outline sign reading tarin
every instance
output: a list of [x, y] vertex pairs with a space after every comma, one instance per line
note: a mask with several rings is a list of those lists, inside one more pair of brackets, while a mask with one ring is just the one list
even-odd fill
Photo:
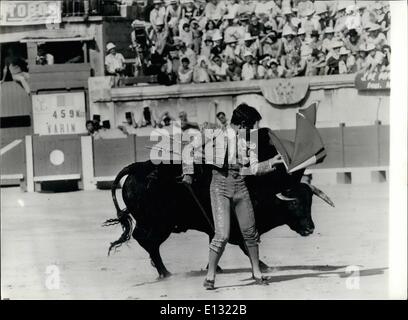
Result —
[[75, 92], [73, 93], [38, 94], [32, 96], [33, 108], [33, 115], [34, 133], [41, 135], [75, 134], [86, 133], [85, 99], [84, 92]]
[[61, 23], [61, 1], [0, 1], [0, 25], [5, 26], [35, 25], [40, 24], [50, 24]]

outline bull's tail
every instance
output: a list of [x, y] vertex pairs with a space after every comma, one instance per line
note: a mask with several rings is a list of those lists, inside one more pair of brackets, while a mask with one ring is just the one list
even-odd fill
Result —
[[117, 186], [119, 185], [121, 179], [125, 176], [130, 174], [132, 165], [129, 165], [121, 170], [116, 177], [111, 187], [112, 198], [114, 203], [115, 208], [117, 212], [117, 218], [109, 219], [104, 222], [102, 226], [110, 226], [115, 225], [120, 223], [123, 231], [119, 239], [115, 241], [110, 243], [110, 246], [108, 251], [108, 255], [110, 254], [111, 250], [120, 247], [124, 243], [130, 240], [133, 227], [133, 221], [129, 211], [127, 208], [121, 209], [120, 208], [117, 200], [116, 193]]

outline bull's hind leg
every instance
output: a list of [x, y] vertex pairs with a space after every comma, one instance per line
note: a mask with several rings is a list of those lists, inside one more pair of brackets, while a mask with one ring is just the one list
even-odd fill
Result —
[[148, 252], [151, 259], [152, 264], [157, 270], [159, 274], [159, 278], [165, 278], [170, 276], [171, 274], [166, 268], [161, 257], [160, 252], [160, 245], [170, 236], [170, 232], [164, 234], [158, 235], [152, 232], [148, 232], [147, 230], [141, 228], [136, 227], [133, 232], [133, 236], [144, 249]]

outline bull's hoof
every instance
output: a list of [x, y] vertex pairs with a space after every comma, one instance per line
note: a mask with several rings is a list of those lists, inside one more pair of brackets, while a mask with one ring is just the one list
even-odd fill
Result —
[[171, 276], [172, 275], [171, 272], [170, 272], [166, 270], [165, 271], [160, 273], [158, 279], [160, 280], [165, 279]]
[[270, 267], [262, 261], [260, 259], [259, 264], [259, 265], [261, 272], [265, 273], [269, 271], [270, 269]]

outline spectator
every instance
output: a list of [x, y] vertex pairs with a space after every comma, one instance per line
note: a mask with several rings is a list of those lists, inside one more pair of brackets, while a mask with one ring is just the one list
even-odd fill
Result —
[[156, 30], [157, 26], [157, 22], [159, 21], [164, 23], [166, 14], [166, 9], [164, 8], [162, 0], [154, 0], [153, 3], [154, 6], [150, 13], [150, 18], [149, 20], [154, 30]]
[[205, 35], [205, 39], [206, 38], [210, 37], [212, 39], [215, 32], [218, 31], [215, 24], [213, 20], [208, 20], [207, 24], [206, 22], [204, 37]]
[[220, 56], [216, 55], [212, 58], [212, 63], [211, 63], [209, 68], [213, 74], [212, 79], [214, 81], [224, 81], [227, 79], [227, 75], [226, 70], [228, 69], [228, 65], [224, 62], [223, 61]]
[[220, 32], [217, 29], [217, 32], [215, 32], [212, 39], [213, 41], [213, 46], [211, 50], [211, 54], [214, 55], [221, 55], [221, 54], [223, 51], [223, 38]]
[[317, 49], [313, 49], [310, 58], [308, 61], [305, 75], [308, 76], [324, 75], [325, 71], [326, 64], [325, 60], [325, 56], [323, 52]]
[[149, 38], [152, 46], [151, 51], [151, 53], [156, 53], [161, 56], [165, 50], [167, 43], [169, 34], [168, 32], [168, 28], [165, 24], [164, 19], [162, 20], [156, 21], [155, 29], [154, 27], [149, 34]]
[[176, 123], [177, 125], [181, 127], [182, 131], [185, 131], [191, 129], [200, 130], [199, 126], [196, 122], [192, 122], [188, 120], [187, 114], [186, 111], [180, 111], [179, 114], [179, 119]]
[[242, 62], [242, 61], [239, 57], [239, 47], [237, 47], [237, 44], [238, 40], [234, 37], [230, 37], [232, 38], [226, 38], [225, 41], [225, 48], [222, 53], [222, 55], [224, 59], [225, 60], [229, 58], [236, 61]]
[[245, 62], [242, 68], [242, 72], [241, 76], [242, 80], [253, 80], [257, 78], [257, 63], [253, 54], [249, 51], [248, 51], [244, 54], [244, 58]]
[[344, 47], [341, 47], [339, 53], [339, 60], [338, 64], [339, 74], [344, 74], [351, 73], [351, 68], [355, 65], [355, 61], [352, 61], [348, 59], [349, 56], [354, 58], [351, 54], [350, 56], [350, 51]]
[[178, 27], [181, 16], [181, 6], [179, 5], [177, 0], [170, 0], [169, 4], [166, 9], [165, 16], [165, 22], [170, 30], [171, 30], [173, 35], [178, 35]]
[[281, 66], [280, 67], [277, 59], [272, 58], [269, 63], [269, 70], [268, 68], [267, 73], [268, 79], [270, 79], [280, 78], [284, 77], [285, 73], [284, 69]]
[[360, 30], [361, 30], [362, 25], [361, 21], [361, 17], [358, 11], [358, 9], [355, 5], [351, 5], [346, 8], [346, 10], [345, 27], [349, 30], [353, 29]]
[[227, 63], [228, 67], [226, 71], [227, 78], [226, 76], [227, 81], [240, 81], [241, 79], [242, 70], [237, 62], [233, 59], [229, 57], [227, 57]]
[[204, 41], [201, 48], [201, 55], [207, 58], [208, 59], [210, 59], [212, 47], [213, 47], [213, 43], [212, 36], [208, 35], [207, 36]]
[[131, 112], [127, 112], [125, 114], [125, 118], [126, 120], [123, 124], [118, 126], [118, 130], [119, 128], [123, 133], [127, 135], [136, 134], [136, 129], [138, 126], [134, 118], [134, 114]]
[[202, 32], [199, 28], [199, 24], [197, 20], [195, 19], [194, 18], [191, 22], [191, 24], [193, 47], [194, 52], [198, 55], [200, 54], [200, 48], [201, 46], [203, 33]]
[[105, 58], [105, 64], [106, 74], [109, 75], [118, 76], [122, 76], [124, 75], [125, 67], [125, 60], [122, 54], [117, 52], [116, 51], [116, 47], [112, 42], [108, 43], [106, 47], [107, 51], [107, 55]]
[[222, 128], [224, 129], [228, 127], [229, 124], [225, 114], [223, 111], [221, 111], [216, 114], [216, 117], [220, 123], [221, 127]]
[[256, 37], [262, 36], [265, 34], [264, 31], [264, 25], [260, 22], [259, 21], [257, 16], [254, 15], [251, 17], [250, 24], [248, 27], [248, 31], [251, 36]]
[[260, 40], [260, 55], [264, 55], [269, 54], [272, 58], [279, 59], [281, 55], [282, 51], [282, 43], [281, 39], [278, 38], [276, 31], [272, 31], [268, 33]]
[[111, 129], [110, 121], [108, 120], [104, 120], [102, 123], [102, 127], [100, 131], [99, 129], [99, 135], [94, 137], [96, 138], [94, 139], [100, 139], [98, 138], [105, 139], [113, 139], [122, 138], [126, 137], [126, 134], [121, 131], [120, 129], [116, 128]]
[[193, 67], [196, 65], [197, 61], [196, 54], [191, 48], [187, 47], [185, 42], [181, 41], [180, 42], [180, 47], [179, 54], [180, 62], [184, 56], [185, 57], [188, 58], [191, 67]]
[[181, 66], [179, 67], [178, 74], [178, 83], [191, 83], [192, 81], [193, 74], [193, 70], [194, 69], [190, 68], [190, 62], [188, 58], [187, 57], [183, 57], [181, 60]]
[[7, 55], [5, 59], [5, 65], [3, 71], [3, 77], [0, 83], [4, 82], [6, 78], [7, 72], [10, 71], [11, 76], [14, 81], [21, 85], [28, 95], [31, 95], [30, 87], [28, 83], [29, 75], [27, 72], [23, 71], [26, 67], [26, 62], [19, 56], [15, 52], [12, 48], [8, 48]]
[[207, 58], [201, 55], [198, 59], [197, 65], [194, 67], [193, 78], [194, 83], [207, 83], [211, 81], [210, 78]]
[[286, 77], [288, 78], [293, 77], [304, 76], [306, 71], [306, 62], [298, 53], [291, 55], [290, 59], [287, 60], [286, 71]]
[[343, 44], [338, 41], [334, 41], [336, 42], [333, 42], [326, 57], [326, 72], [324, 72], [328, 75], [334, 74], [338, 74], [339, 72], [339, 61], [340, 57], [339, 52], [340, 54], [340, 48], [341, 48]]
[[307, 36], [309, 37], [313, 30], [314, 31], [321, 31], [320, 26], [319, 21], [314, 18], [315, 10], [311, 8], [307, 8], [303, 13], [304, 17], [301, 21], [301, 24], [302, 28]]
[[250, 52], [254, 58], [257, 58], [259, 54], [259, 47], [256, 40], [256, 37], [251, 36], [249, 33], [246, 33], [244, 39], [244, 43], [245, 44], [241, 45], [240, 52], [239, 56], [242, 61], [245, 61], [245, 54], [248, 52]]
[[257, 69], [257, 74], [256, 78], [259, 79], [268, 79], [269, 77], [269, 65], [271, 58], [269, 55], [265, 55], [261, 61], [260, 59], [260, 64]]
[[46, 47], [44, 46], [39, 46], [38, 49], [36, 60], [36, 64], [39, 65], [53, 65], [54, 63], [54, 56], [47, 52]]
[[361, 47], [362, 42], [358, 33], [356, 30], [357, 29], [352, 29], [348, 31], [347, 36], [343, 39], [345, 46], [349, 51], [350, 49], [351, 54], [356, 55], [357, 55], [360, 45]]
[[327, 27], [324, 31], [324, 37], [322, 43], [322, 49], [323, 53], [325, 53], [329, 52], [333, 42], [335, 41], [334, 38], [334, 29], [331, 27]]
[[381, 26], [377, 24], [372, 24], [368, 30], [368, 34], [367, 41], [368, 44], [373, 44], [377, 49], [381, 49], [383, 46], [387, 44], [387, 40], [385, 35], [381, 31]]
[[97, 131], [94, 125], [94, 122], [92, 120], [88, 120], [87, 122], [86, 120], [86, 126], [87, 132], [89, 136], [93, 136], [94, 137], [98, 135], [98, 129]]

